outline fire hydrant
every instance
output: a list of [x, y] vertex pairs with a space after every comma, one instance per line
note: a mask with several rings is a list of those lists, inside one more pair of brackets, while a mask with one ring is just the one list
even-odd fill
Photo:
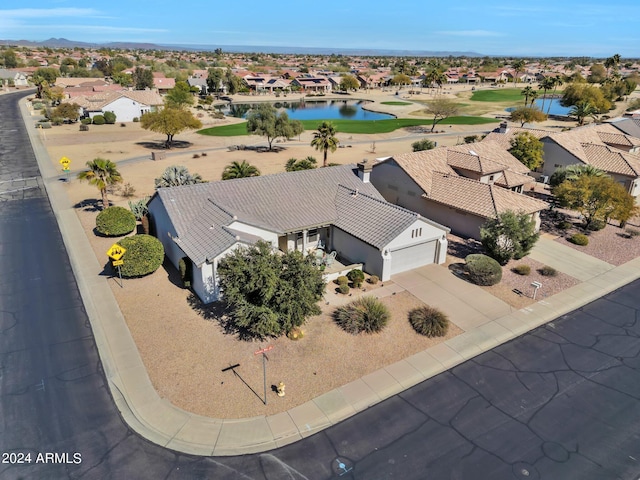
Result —
[[284, 397], [285, 395], [285, 384], [282, 382], [280, 382], [277, 387], [277, 395], [280, 397]]

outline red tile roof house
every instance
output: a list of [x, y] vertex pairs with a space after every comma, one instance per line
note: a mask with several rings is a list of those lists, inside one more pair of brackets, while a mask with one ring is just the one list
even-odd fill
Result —
[[540, 225], [539, 211], [548, 208], [548, 204], [521, 193], [528, 185], [535, 181], [525, 166], [498, 145], [475, 143], [449, 147], [441, 147], [426, 151], [396, 155], [373, 164], [371, 181], [387, 201], [407, 208], [450, 228], [452, 232], [479, 240], [481, 226], [489, 219], [509, 210], [529, 214], [535, 220], [537, 230]]
[[145, 113], [162, 108], [164, 101], [162, 97], [154, 91], [146, 90], [139, 90], [135, 91], [108, 91], [90, 95], [74, 97], [65, 102], [78, 104], [82, 110], [82, 115], [92, 118], [110, 111], [116, 114], [116, 121], [121, 122], [132, 122], [134, 118], [138, 118]]
[[635, 197], [637, 202], [640, 198], [640, 139], [624, 133], [611, 123], [601, 124], [594, 123], [584, 126], [575, 128], [564, 132], [553, 132], [515, 127], [506, 129], [502, 128], [487, 135], [482, 143], [495, 143], [506, 149], [510, 148], [510, 139], [521, 132], [528, 131], [540, 138], [543, 144], [544, 152], [544, 165], [539, 171], [545, 181], [559, 168], [577, 164], [588, 164], [605, 171], [613, 178], [624, 186], [631, 195]]
[[[169, 260], [177, 268], [182, 258], [191, 262], [193, 275], [192, 285], [197, 295], [206, 303], [218, 300], [220, 295], [216, 272], [219, 261], [235, 249], [265, 240], [281, 251], [297, 250], [312, 255], [321, 244], [327, 253], [335, 251], [338, 256], [337, 269], [324, 271], [336, 276], [358, 267], [385, 280], [398, 273], [432, 263], [443, 263], [446, 257], [448, 229], [418, 214], [387, 202], [369, 181], [371, 167], [363, 163], [359, 165], [346, 165], [302, 171], [158, 189], [148, 204], [151, 222]], [[326, 281], [334, 278], [325, 274]]]

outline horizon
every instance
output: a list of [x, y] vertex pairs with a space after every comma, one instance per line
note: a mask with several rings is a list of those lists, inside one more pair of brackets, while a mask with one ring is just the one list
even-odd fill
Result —
[[[0, 9], [0, 30], [7, 40], [43, 41], [50, 38], [64, 38], [87, 43], [151, 43], [160, 46], [190, 47], [219, 46], [304, 49], [433, 52], [472, 52], [487, 56], [542, 57], [588, 57], [605, 58], [617, 53], [626, 58], [640, 58], [640, 36], [633, 21], [640, 16], [640, 3], [629, 5], [628, 0], [613, 0], [606, 5], [594, 0], [567, 0], [560, 5], [558, 1], [541, 0], [534, 5], [517, 6], [502, 0], [491, 0], [480, 5], [470, 0], [461, 0], [454, 4], [426, 5], [415, 0], [406, 0], [401, 6], [372, 9], [369, 1], [354, 0], [348, 4], [331, 0], [324, 3], [323, 18], [336, 19], [317, 21], [317, 8], [304, 5], [280, 11], [255, 0], [244, 1], [242, 14], [210, 9], [210, 5], [200, 0], [189, 3], [189, 9], [159, 8], [157, 2], [115, 0], [95, 8], [84, 8], [85, 3], [73, 0], [57, 0], [53, 9], [50, 1], [34, 0], [29, 8]], [[236, 19], [239, 28], [232, 28]]]

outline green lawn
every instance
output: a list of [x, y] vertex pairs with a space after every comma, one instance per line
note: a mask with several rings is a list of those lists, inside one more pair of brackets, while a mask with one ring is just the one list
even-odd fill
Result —
[[386, 101], [384, 102], [380, 102], [381, 105], [402, 106], [410, 105], [412, 104], [411, 102], [395, 101]]
[[[385, 120], [369, 121], [347, 120], [331, 120], [339, 133], [363, 134], [387, 133], [403, 127], [426, 125], [430, 126], [433, 120], [427, 119], [387, 119]], [[247, 135], [246, 127], [246, 123], [241, 123], [216, 127], [200, 130], [196, 133], [212, 136], [236, 136]], [[442, 121], [437, 125], [477, 125], [493, 123], [497, 123], [498, 120], [486, 117], [466, 116], [455, 116]], [[316, 130], [318, 126], [319, 120], [307, 120], [302, 122], [306, 130]]]
[[523, 101], [524, 97], [520, 94], [523, 88], [509, 88], [490, 90], [482, 90], [476, 91], [472, 94], [471, 99], [472, 101], [489, 102], [504, 102]]

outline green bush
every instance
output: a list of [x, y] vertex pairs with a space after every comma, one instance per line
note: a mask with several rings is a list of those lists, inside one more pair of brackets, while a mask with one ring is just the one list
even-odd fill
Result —
[[489, 256], [481, 254], [470, 254], [465, 259], [467, 272], [470, 280], [477, 285], [486, 286], [494, 285], [500, 282], [502, 277], [502, 268], [498, 262]]
[[136, 219], [133, 213], [128, 209], [118, 206], [111, 206], [100, 212], [96, 218], [96, 230], [101, 234], [107, 236], [120, 236], [125, 235], [133, 231], [136, 227]]
[[184, 288], [191, 288], [192, 268], [192, 263], [188, 257], [184, 257], [179, 260], [179, 271], [182, 282]]
[[350, 289], [350, 287], [345, 283], [341, 283], [343, 284], [339, 284], [338, 289], [339, 293], [343, 294], [345, 295], [349, 293]]
[[557, 227], [561, 230], [567, 230], [571, 228], [572, 228], [573, 224], [571, 222], [567, 221], [562, 221], [558, 223]]
[[55, 117], [51, 119], [52, 125], [57, 126], [59, 126], [63, 124], [64, 120], [63, 118], [59, 117]]
[[115, 113], [111, 111], [106, 111], [108, 112], [104, 112], [104, 119], [106, 124], [115, 124], [116, 120], [116, 115]]
[[364, 296], [344, 306], [337, 308], [334, 314], [334, 317], [339, 326], [349, 333], [355, 334], [363, 332], [368, 333], [373, 333], [381, 331], [386, 325], [390, 317], [389, 309], [379, 300], [375, 297], [371, 296]]
[[379, 277], [375, 275], [371, 275], [368, 280], [370, 284], [374, 285], [378, 283], [379, 281]]
[[557, 276], [558, 273], [556, 269], [552, 267], [546, 265], [537, 270], [542, 276], [553, 277]]
[[88, 118], [83, 118], [80, 120], [81, 124], [86, 125], [88, 125], [92, 123], [92, 119], [87, 117]]
[[409, 313], [409, 321], [413, 328], [420, 334], [429, 337], [441, 337], [446, 335], [449, 327], [449, 321], [447, 316], [439, 310], [430, 306], [424, 306], [413, 309]]
[[105, 119], [103, 115], [97, 115], [93, 117], [93, 124], [96, 125], [103, 125], [106, 123]]
[[413, 152], [417, 152], [422, 151], [433, 149], [436, 147], [436, 143], [430, 140], [425, 138], [426, 139], [419, 140], [413, 143], [412, 144], [412, 148]]
[[356, 269], [354, 269], [349, 272], [348, 271], [347, 277], [351, 282], [354, 288], [357, 288], [361, 286], [364, 280], [365, 276], [362, 270]]
[[140, 234], [124, 238], [117, 243], [127, 250], [122, 258], [124, 263], [121, 267], [121, 272], [123, 277], [139, 277], [153, 273], [162, 265], [164, 258], [164, 250], [161, 242], [156, 238], [151, 235]]
[[135, 117], [131, 120], [135, 123], [139, 122], [139, 117]]
[[599, 231], [605, 228], [606, 226], [606, 222], [602, 220], [596, 219], [597, 220], [592, 220], [587, 227], [588, 230], [593, 231]]
[[349, 281], [348, 277], [344, 276], [339, 276], [335, 281], [336, 284], [341, 285], [345, 285], [349, 283]]
[[584, 246], [588, 245], [589, 241], [588, 237], [586, 235], [577, 233], [573, 235], [567, 240], [576, 245], [583, 246]]
[[521, 264], [516, 266], [511, 270], [516, 274], [524, 276], [529, 275], [531, 271], [531, 267], [525, 264]]

